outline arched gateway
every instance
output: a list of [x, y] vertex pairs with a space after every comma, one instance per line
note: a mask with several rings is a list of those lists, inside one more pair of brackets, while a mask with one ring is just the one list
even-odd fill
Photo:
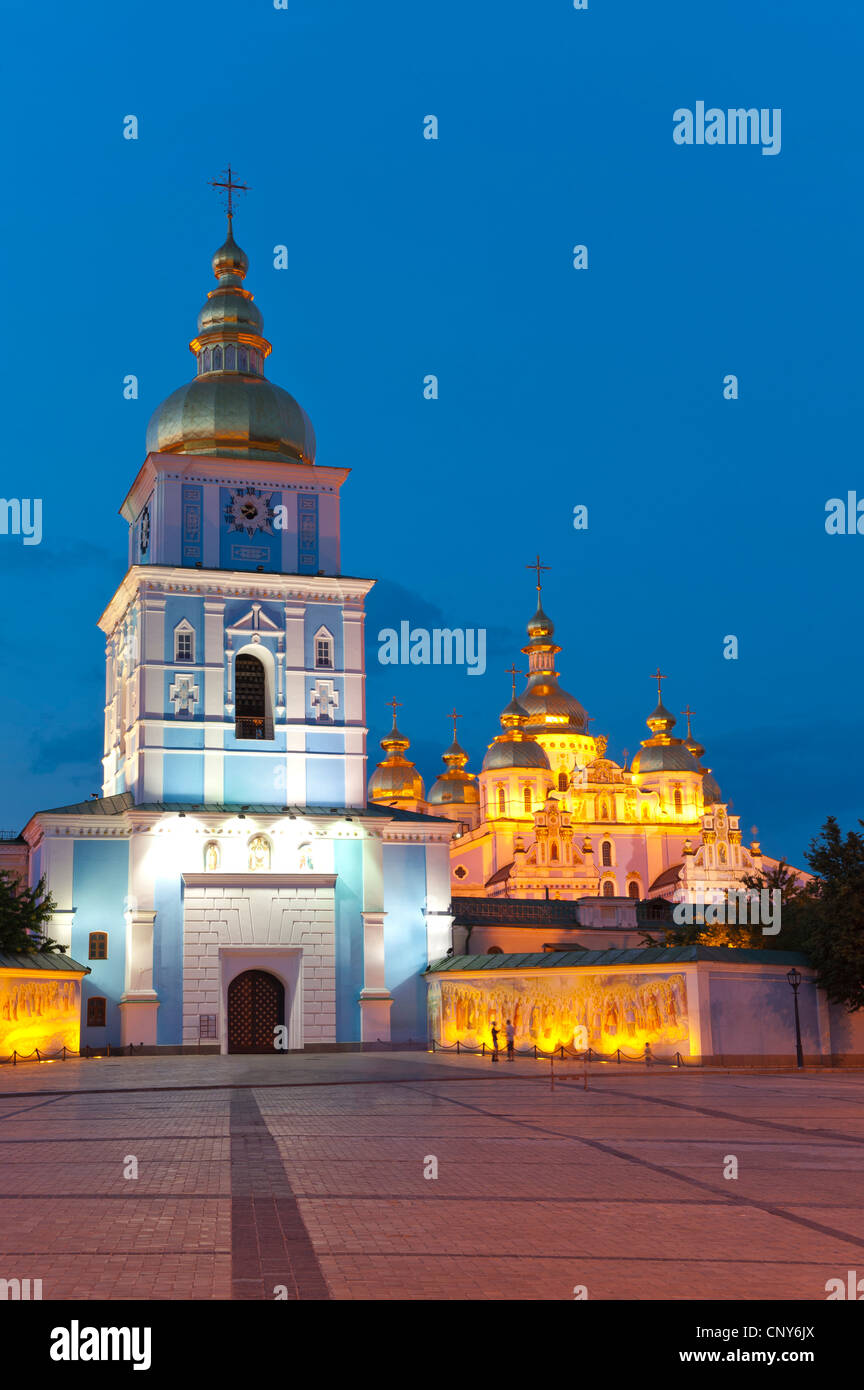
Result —
[[285, 988], [276, 976], [261, 970], [248, 970], [235, 977], [229, 984], [227, 999], [228, 1053], [272, 1053], [275, 1049], [275, 1027], [285, 1022]]

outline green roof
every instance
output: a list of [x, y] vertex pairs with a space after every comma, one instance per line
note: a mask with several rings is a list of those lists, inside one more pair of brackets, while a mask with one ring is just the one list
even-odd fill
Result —
[[451, 971], [512, 970], [540, 968], [557, 969], [573, 966], [584, 968], [609, 965], [650, 964], [667, 965], [702, 962], [715, 962], [727, 964], [764, 964], [810, 966], [807, 957], [801, 952], [689, 945], [684, 947], [656, 947], [621, 949], [557, 951], [537, 953], [501, 953], [445, 957], [431, 964], [425, 974]]
[[135, 803], [129, 791], [109, 797], [92, 799], [55, 808], [48, 808], [36, 813], [43, 815], [84, 815], [104, 818], [120, 815], [129, 810], [153, 813], [216, 815], [222, 814], [237, 815], [241, 813], [252, 815], [290, 815], [305, 817], [333, 815], [343, 818], [366, 818], [425, 823], [445, 823], [448, 818], [431, 816], [402, 809], [376, 805], [361, 807], [347, 807], [292, 805], [286, 806], [268, 803], [176, 803], [157, 802]]
[[0, 952], [0, 969], [49, 970], [72, 972], [91, 973], [90, 967], [79, 963], [70, 957], [58, 952]]

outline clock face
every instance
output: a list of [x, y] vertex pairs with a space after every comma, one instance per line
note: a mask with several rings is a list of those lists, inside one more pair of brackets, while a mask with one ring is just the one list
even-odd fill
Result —
[[258, 531], [273, 535], [272, 521], [275, 513], [271, 505], [272, 496], [250, 487], [246, 489], [232, 492], [225, 509], [225, 520], [230, 530], [244, 532], [250, 537], [254, 536]]

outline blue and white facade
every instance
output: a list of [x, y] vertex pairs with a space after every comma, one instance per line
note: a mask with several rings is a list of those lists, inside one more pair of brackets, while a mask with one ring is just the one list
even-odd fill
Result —
[[35, 815], [25, 829], [34, 883], [44, 874], [58, 908], [50, 933], [92, 969], [83, 986], [82, 1045], [139, 1044], [230, 1049], [234, 982], [251, 971], [278, 981], [289, 1048], [426, 1037], [424, 969], [450, 946], [449, 844], [453, 823], [366, 802], [364, 600], [373, 582], [340, 573], [339, 492], [349, 470], [317, 466], [312, 428], [296, 401], [262, 376], [269, 349], [252, 296], [242, 287], [247, 258], [229, 239], [212, 260], [218, 284], [198, 318], [195, 379], [157, 408], [148, 430], [148, 454], [121, 508], [129, 526], [129, 569], [99, 622], [106, 638], [103, 783], [101, 798]]

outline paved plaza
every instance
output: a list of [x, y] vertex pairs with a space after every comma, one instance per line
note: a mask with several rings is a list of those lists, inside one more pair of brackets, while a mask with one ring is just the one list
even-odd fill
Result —
[[578, 1285], [593, 1299], [825, 1299], [825, 1281], [864, 1268], [864, 1074], [838, 1071], [757, 1075], [597, 1066], [586, 1093], [577, 1067], [550, 1089], [548, 1062], [515, 1062], [417, 1053], [225, 1057], [142, 1057], [3, 1067], [0, 1082], [0, 1277], [42, 1279], [43, 1299], [260, 1299], [281, 1296], [309, 1299], [572, 1299]]

